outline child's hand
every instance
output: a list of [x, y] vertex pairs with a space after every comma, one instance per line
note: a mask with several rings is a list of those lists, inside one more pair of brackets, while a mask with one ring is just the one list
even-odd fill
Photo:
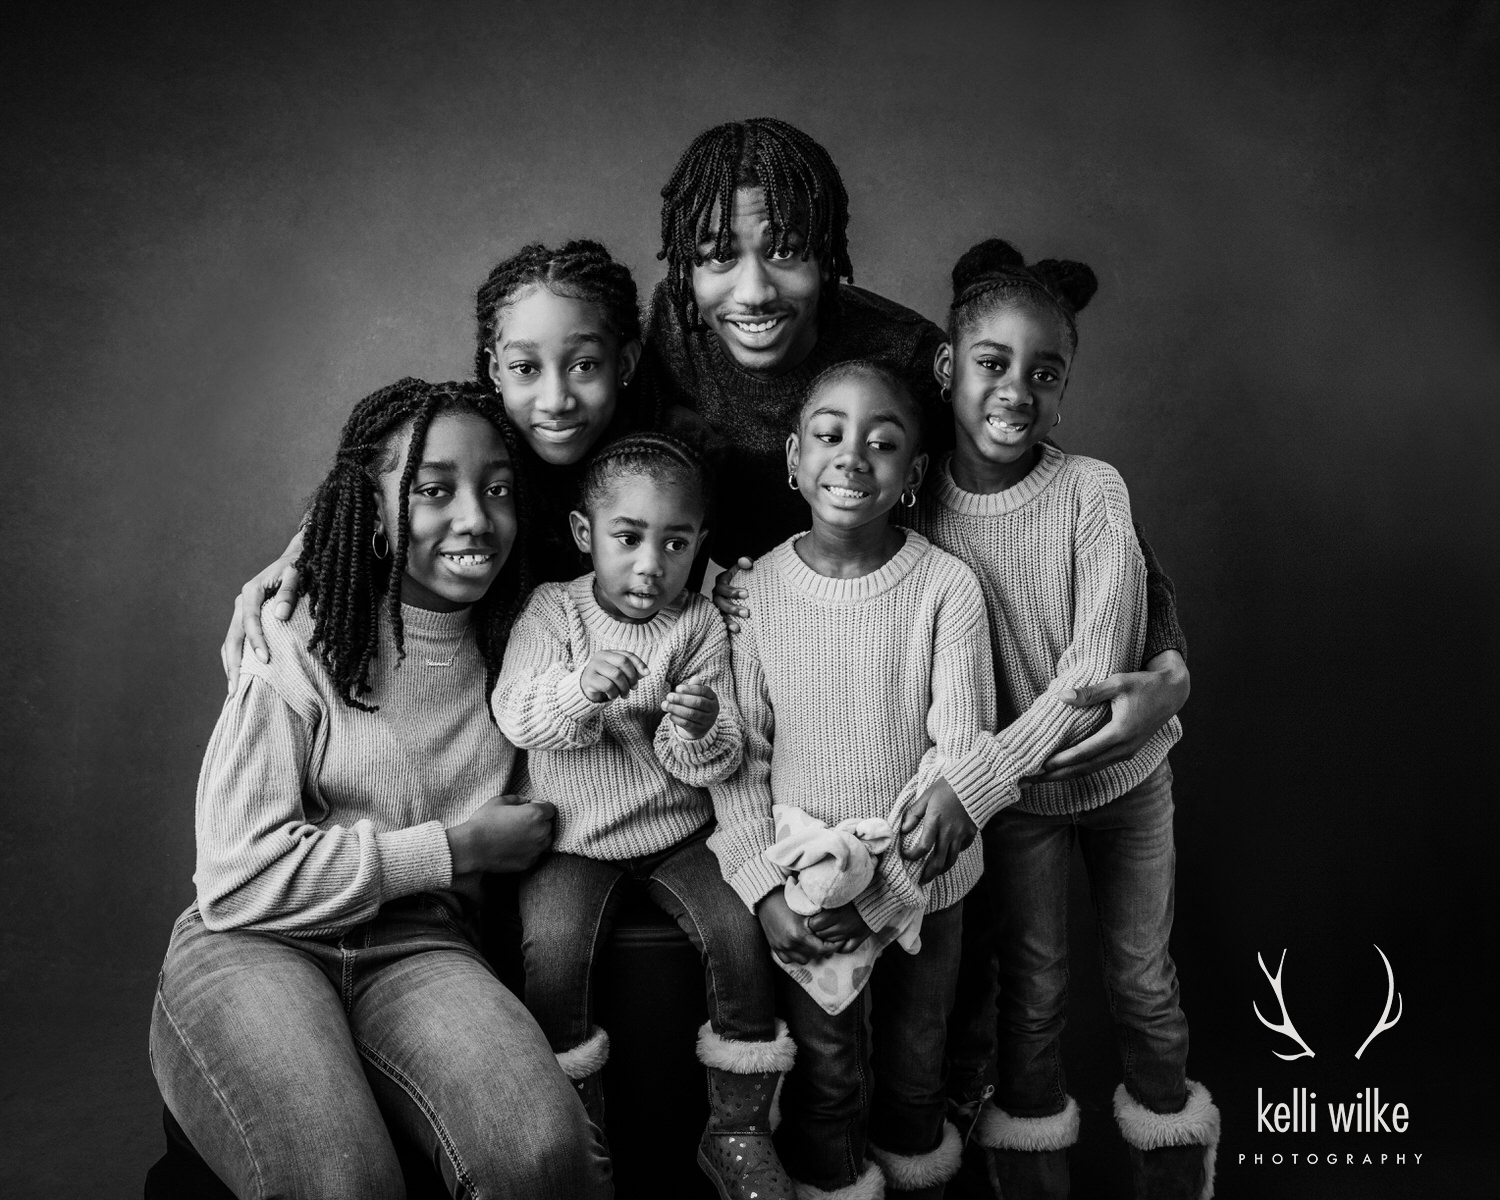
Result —
[[949, 869], [978, 833], [978, 826], [963, 807], [956, 794], [946, 780], [940, 777], [925, 790], [903, 815], [900, 831], [903, 838], [925, 820], [923, 832], [908, 849], [903, 843], [903, 856], [909, 859], [919, 859], [931, 852], [923, 866], [919, 882], [925, 884]]
[[293, 567], [303, 548], [303, 535], [300, 529], [279, 559], [246, 583], [236, 598], [233, 613], [221, 650], [221, 662], [228, 680], [228, 693], [233, 694], [236, 689], [243, 648], [247, 641], [256, 657], [263, 663], [269, 662], [269, 651], [265, 642], [261, 620], [262, 606], [267, 595], [274, 592], [278, 602], [272, 610], [274, 618], [285, 621], [289, 619], [299, 600], [301, 576]]
[[601, 703], [626, 696], [631, 692], [648, 669], [645, 660], [626, 650], [603, 650], [594, 654], [586, 663], [580, 674], [580, 686], [586, 697], [594, 703]]
[[527, 869], [550, 847], [555, 829], [556, 806], [546, 801], [523, 802], [513, 795], [502, 795], [489, 799], [466, 821], [447, 830], [453, 874], [457, 876], [476, 871], [513, 872]]
[[688, 740], [698, 740], [705, 736], [713, 729], [719, 709], [719, 700], [713, 689], [705, 684], [688, 681], [679, 684], [668, 694], [662, 705], [663, 710], [670, 716], [679, 732]]
[[1043, 773], [1030, 778], [1029, 782], [1053, 782], [1096, 772], [1130, 757], [1185, 704], [1191, 687], [1189, 672], [1180, 653], [1169, 649], [1151, 659], [1145, 671], [1117, 673], [1096, 684], [1061, 693], [1060, 699], [1077, 709], [1110, 704], [1110, 720], [1089, 737], [1056, 753], [1043, 764]]
[[773, 954], [784, 963], [803, 964], [826, 957], [833, 949], [809, 930], [807, 920], [790, 909], [781, 888], [776, 888], [759, 902], [756, 913]]
[[753, 560], [740, 556], [735, 566], [722, 571], [717, 578], [712, 593], [712, 600], [725, 617], [727, 627], [731, 633], [739, 633], [741, 628], [736, 618], [749, 618], [749, 610], [740, 603], [748, 597], [748, 590], [734, 586], [729, 582], [737, 570], [745, 571], [753, 569]]
[[838, 908], [820, 911], [807, 917], [808, 928], [834, 951], [842, 953], [850, 953], [874, 934], [852, 902]]

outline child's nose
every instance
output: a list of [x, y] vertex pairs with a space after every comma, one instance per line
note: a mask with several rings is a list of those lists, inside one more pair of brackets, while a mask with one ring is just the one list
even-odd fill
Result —
[[574, 406], [567, 377], [561, 373], [549, 375], [544, 379], [538, 404], [538, 408], [547, 413], [564, 413]]
[[645, 576], [657, 576], [663, 574], [662, 556], [657, 548], [643, 544], [636, 558], [636, 568], [639, 573]]

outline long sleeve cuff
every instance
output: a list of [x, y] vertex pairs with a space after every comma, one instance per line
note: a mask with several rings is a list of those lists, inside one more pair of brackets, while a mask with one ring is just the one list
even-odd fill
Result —
[[756, 906], [767, 894], [784, 883], [786, 877], [781, 870], [757, 854], [748, 859], [727, 881], [749, 910], [753, 913]]
[[976, 738], [968, 753], [949, 764], [943, 772], [943, 776], [972, 820], [982, 829], [996, 813], [1019, 798], [1016, 769], [1013, 760], [996, 739], [988, 735]]
[[441, 890], [451, 886], [453, 878], [451, 853], [445, 829], [439, 822], [432, 821], [417, 826], [376, 834], [376, 844], [380, 852], [382, 897], [387, 901], [425, 891]]
[[559, 678], [555, 698], [558, 712], [564, 717], [575, 721], [583, 719], [604, 707], [605, 702], [597, 702], [590, 699], [584, 692], [581, 685], [581, 671], [571, 671]]
[[[854, 901], [855, 908], [872, 931], [877, 933], [900, 922], [905, 915], [911, 911], [925, 909], [926, 899], [913, 884], [908, 895], [891, 887], [886, 879], [877, 878], [876, 882]], [[898, 852], [893, 848], [890, 852]]]

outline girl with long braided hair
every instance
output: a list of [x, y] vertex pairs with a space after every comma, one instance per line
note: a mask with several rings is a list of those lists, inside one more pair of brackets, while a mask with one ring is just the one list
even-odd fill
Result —
[[362, 400], [344, 426], [335, 460], [310, 509], [300, 563], [310, 599], [289, 621], [268, 624], [272, 660], [247, 660], [208, 745], [197, 791], [197, 901], [174, 926], [153, 1012], [150, 1059], [167, 1105], [203, 1158], [236, 1193], [365, 1198], [403, 1195], [395, 1142], [405, 1142], [437, 1167], [451, 1195], [604, 1196], [610, 1191], [602, 1146], [538, 1026], [481, 958], [474, 925], [481, 874], [528, 868], [551, 842], [554, 808], [504, 795], [516, 752], [490, 721], [483, 698], [498, 672], [508, 626], [524, 585], [515, 439], [494, 396], [474, 383], [432, 385], [406, 378]]
[[601, 1073], [609, 1053], [608, 1035], [594, 1024], [593, 976], [629, 880], [635, 880], [680, 925], [704, 960], [709, 1020], [700, 1031], [696, 1050], [708, 1073], [710, 1116], [698, 1147], [698, 1161], [724, 1200], [790, 1200], [792, 1189], [770, 1142], [769, 1112], [778, 1077], [792, 1065], [794, 1045], [775, 1015], [771, 964], [757, 923], [726, 883], [707, 843], [715, 812], [705, 789], [731, 776], [741, 761], [741, 739], [724, 618], [709, 600], [686, 587], [692, 563], [705, 534], [708, 485], [703, 461], [688, 445], [662, 434], [637, 433], [608, 444], [590, 460], [570, 522], [576, 547], [592, 559], [593, 570], [571, 581], [539, 585], [516, 624], [491, 703], [498, 726], [528, 757], [527, 794], [554, 800], [559, 814], [553, 851], [519, 882], [526, 975], [525, 998], [596, 1122], [605, 1123]]

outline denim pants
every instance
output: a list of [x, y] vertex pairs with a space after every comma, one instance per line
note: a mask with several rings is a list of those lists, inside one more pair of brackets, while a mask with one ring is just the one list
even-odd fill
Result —
[[684, 843], [638, 860], [605, 861], [552, 852], [519, 880], [527, 1004], [555, 1051], [562, 1052], [582, 1044], [594, 1027], [593, 981], [595, 966], [611, 932], [627, 879], [644, 883], [649, 897], [682, 928], [703, 960], [710, 1027], [726, 1039], [768, 1041], [775, 1037], [773, 966], [760, 924], [723, 879], [717, 859], [706, 845], [707, 830]]
[[1175, 966], [1167, 950], [1174, 912], [1175, 857], [1170, 766], [1164, 761], [1147, 779], [1117, 799], [1087, 812], [1051, 817], [1006, 808], [993, 819], [984, 834], [985, 870], [981, 885], [968, 897], [964, 974], [952, 1024], [952, 1094], [957, 1101], [973, 1100], [988, 1077], [995, 1085], [994, 1102], [1012, 1116], [1050, 1116], [1062, 1111], [1068, 1098], [1059, 1047], [1068, 995], [1068, 897], [1072, 848], [1077, 841], [1087, 871], [1101, 942], [1104, 979], [1128, 1093], [1154, 1113], [1176, 1113], [1186, 1102], [1185, 1075], [1189, 1029], [1179, 1002]]
[[782, 1120], [775, 1144], [786, 1170], [798, 1181], [828, 1190], [851, 1185], [865, 1165], [867, 1141], [902, 1156], [934, 1151], [941, 1141], [945, 1116], [944, 1047], [962, 940], [962, 903], [924, 916], [920, 952], [912, 956], [893, 943], [878, 958], [866, 989], [841, 1013], [831, 1016], [792, 979], [780, 971], [780, 1005], [799, 1052], [782, 1090]]
[[153, 1070], [167, 1105], [210, 1167], [238, 1196], [401, 1197], [405, 1190], [391, 1135], [411, 1140], [431, 1159], [454, 1197], [570, 1198], [610, 1196], [609, 1164], [592, 1126], [536, 1024], [475, 951], [467, 926], [435, 897], [419, 896], [387, 904], [374, 919], [331, 937], [297, 937], [249, 930], [209, 931], [193, 907], [174, 926], [153, 1010], [149, 1048]]

